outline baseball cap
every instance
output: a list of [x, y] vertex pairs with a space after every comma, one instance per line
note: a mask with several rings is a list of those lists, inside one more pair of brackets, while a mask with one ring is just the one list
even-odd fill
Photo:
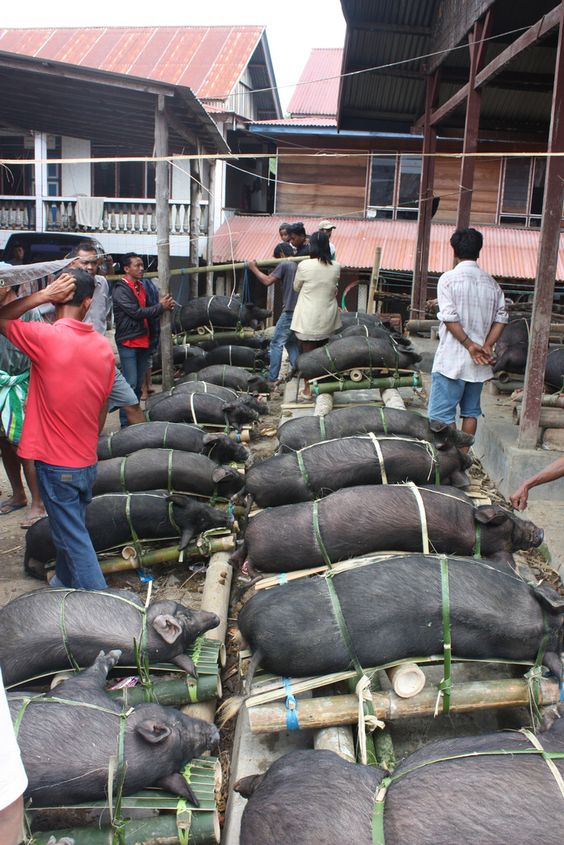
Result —
[[327, 220], [322, 220], [319, 225], [318, 229], [321, 230], [326, 230], [335, 229], [336, 227], [331, 221]]

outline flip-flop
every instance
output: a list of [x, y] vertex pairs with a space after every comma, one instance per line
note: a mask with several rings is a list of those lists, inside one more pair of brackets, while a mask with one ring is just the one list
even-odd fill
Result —
[[34, 525], [38, 521], [47, 517], [47, 513], [31, 517], [20, 524], [20, 528], [24, 529], [28, 529]]
[[9, 514], [13, 512], [27, 507], [27, 503], [21, 504], [13, 504], [8, 501], [10, 500], [6, 500], [0, 503], [0, 516]]

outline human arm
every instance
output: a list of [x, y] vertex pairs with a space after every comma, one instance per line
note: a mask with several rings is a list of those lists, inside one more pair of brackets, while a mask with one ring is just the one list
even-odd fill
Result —
[[280, 277], [280, 275], [276, 273], [276, 269], [272, 273], [268, 275], [264, 273], [259, 269], [255, 258], [247, 262], [247, 266], [259, 281], [265, 286], [269, 286], [275, 283]]
[[61, 304], [72, 298], [76, 285], [74, 278], [70, 274], [63, 273], [48, 286], [28, 296], [14, 300], [0, 309], [0, 333], [5, 334], [10, 321], [18, 320], [22, 315], [33, 308], [42, 306], [48, 303]]
[[511, 504], [519, 511], [523, 511], [527, 507], [528, 494], [530, 489], [558, 479], [564, 476], [564, 456], [556, 460], [543, 470], [526, 480], [522, 484], [510, 497]]
[[156, 318], [160, 316], [164, 310], [172, 310], [175, 304], [170, 296], [161, 297], [159, 303], [146, 307], [141, 307], [134, 293], [121, 284], [115, 284], [112, 295], [114, 306], [120, 309], [131, 318], [139, 320]]

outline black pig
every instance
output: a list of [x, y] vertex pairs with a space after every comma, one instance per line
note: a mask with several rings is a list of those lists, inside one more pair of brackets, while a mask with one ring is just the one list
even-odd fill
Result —
[[242, 303], [239, 297], [212, 296], [193, 299], [183, 306], [177, 317], [180, 331], [188, 331], [201, 326], [211, 325], [217, 328], [230, 328], [238, 325], [249, 326], [256, 329], [259, 324], [271, 316], [271, 311], [260, 308], [252, 303]]
[[199, 380], [229, 388], [239, 391], [243, 391], [263, 393], [268, 393], [270, 388], [267, 380], [256, 373], [252, 373], [242, 367], [232, 366], [225, 364], [215, 364], [217, 365], [208, 366], [192, 374], [193, 380]]
[[408, 480], [422, 484], [436, 481], [435, 467], [441, 483], [462, 487], [469, 486], [469, 481], [464, 472], [472, 463], [471, 458], [451, 445], [441, 450], [432, 450], [429, 442], [407, 438], [381, 437], [376, 440], [374, 435], [359, 435], [324, 442], [307, 447], [298, 453], [279, 454], [254, 465], [247, 473], [245, 483], [247, 492], [251, 494], [259, 507], [263, 508], [313, 500], [345, 487], [367, 484], [382, 483], [382, 463], [387, 479], [386, 483], [397, 483]]
[[163, 421], [226, 425], [238, 429], [244, 424], [254, 422], [259, 419], [259, 414], [243, 401], [228, 402], [208, 393], [191, 394], [178, 392], [172, 395], [158, 396], [145, 413], [150, 421]]
[[239, 345], [226, 345], [217, 347], [207, 353], [205, 367], [216, 364], [227, 364], [231, 366], [242, 367], [252, 369], [262, 369], [268, 364], [269, 358], [268, 353], [263, 350]]
[[[442, 593], [440, 557], [417, 554], [362, 559], [357, 567], [333, 574], [332, 579], [356, 655], [366, 669], [397, 660], [441, 654], [443, 649]], [[544, 662], [559, 678], [562, 672], [561, 653], [564, 618], [564, 598], [546, 586], [536, 590], [514, 575], [472, 558], [448, 558], [452, 654], [459, 658], [535, 662], [546, 631], [550, 634], [544, 650]], [[238, 623], [241, 633], [265, 671], [282, 676], [310, 676], [345, 671], [351, 667], [351, 657], [337, 626], [325, 576], [315, 576], [257, 592], [240, 611]]]
[[429, 421], [426, 417], [410, 411], [365, 406], [338, 409], [330, 412], [323, 417], [302, 417], [285, 422], [280, 428], [278, 434], [281, 451], [294, 451], [325, 440], [370, 433], [406, 436], [429, 441], [439, 449], [451, 445], [459, 447], [468, 446], [473, 443], [473, 437], [438, 421]]
[[246, 405], [251, 409], [262, 415], [268, 413], [268, 405], [253, 394], [247, 393], [240, 393], [233, 389], [204, 381], [198, 380], [196, 375], [192, 375], [180, 380], [175, 386], [168, 391], [169, 396], [175, 393], [208, 393], [219, 397], [230, 403], [233, 402], [241, 402]]
[[102, 461], [112, 458], [125, 456], [146, 448], [152, 449], [167, 448], [206, 455], [219, 464], [233, 461], [243, 463], [250, 457], [247, 449], [224, 434], [208, 432], [192, 424], [161, 422], [150, 422], [133, 425], [99, 438], [97, 450], [98, 459]]
[[186, 373], [194, 371], [202, 367], [206, 366], [207, 356], [205, 351], [194, 345], [175, 345], [173, 348], [173, 362], [176, 367], [181, 367]]
[[[430, 743], [406, 758], [394, 772], [392, 781], [383, 799], [384, 840], [387, 845], [453, 845], [466, 842], [476, 845], [528, 845], [540, 841], [545, 845], [561, 845], [564, 820], [564, 803], [556, 782], [545, 760], [537, 753], [518, 753], [533, 749], [531, 741], [520, 731], [502, 731], [479, 736], [452, 738]], [[249, 800], [242, 815], [240, 845], [341, 845], [345, 842], [357, 845], [373, 845], [374, 804], [380, 783], [388, 773], [378, 768], [349, 763], [331, 751], [302, 750], [291, 752], [273, 763], [267, 773], [244, 778], [235, 785], [235, 790]], [[547, 752], [561, 753], [564, 746], [564, 719], [560, 718], [539, 739]], [[559, 773], [564, 774], [564, 760], [554, 760]]]
[[421, 356], [413, 350], [409, 350], [394, 343], [390, 335], [384, 332], [384, 336], [378, 338], [357, 336], [345, 337], [330, 342], [324, 346], [301, 354], [297, 362], [297, 369], [304, 377], [309, 379], [354, 368], [395, 368], [412, 369], [415, 364], [421, 360]]
[[[14, 722], [20, 717], [18, 743], [29, 782], [24, 797], [32, 799], [34, 806], [48, 806], [106, 799], [110, 761], [118, 755], [118, 769], [122, 764], [124, 773], [123, 794], [128, 795], [150, 786], [158, 786], [189, 799], [198, 805], [191, 789], [179, 772], [188, 761], [217, 746], [219, 734], [215, 725], [186, 716], [176, 709], [155, 704], [143, 704], [131, 709], [122, 722], [123, 706], [105, 693], [104, 686], [109, 671], [119, 659], [120, 651], [111, 651], [106, 655], [101, 653], [90, 668], [65, 681], [44, 697], [28, 693], [13, 693], [8, 696], [11, 716]], [[119, 760], [118, 740], [122, 723], [125, 725], [123, 762]], [[32, 697], [23, 712], [25, 698]], [[119, 770], [113, 782], [120, 782]]]
[[93, 488], [93, 496], [114, 492], [136, 492], [144, 490], [166, 489], [170, 492], [185, 492], [196, 496], [229, 498], [241, 490], [244, 485], [244, 478], [235, 470], [227, 466], [219, 466], [204, 455], [169, 449], [143, 449], [125, 457], [109, 459], [98, 464], [97, 475]]
[[[108, 590], [103, 592], [45, 589], [20, 596], [0, 609], [0, 663], [5, 684], [14, 685], [38, 675], [72, 668], [70, 657], [81, 666], [90, 666], [98, 653], [112, 645], [121, 651], [123, 664], [136, 665], [134, 639], [141, 643], [144, 605], [136, 594], [127, 590]], [[215, 613], [196, 611], [170, 600], [157, 600], [148, 607], [146, 613], [146, 652], [151, 661], [172, 661], [194, 674], [193, 662], [184, 653], [197, 636], [217, 626], [220, 620]]]
[[[164, 491], [127, 494], [117, 493], [94, 497], [86, 509], [86, 524], [96, 552], [133, 542], [132, 527], [139, 539], [177, 538], [180, 534], [179, 549], [185, 548], [190, 541], [204, 531], [214, 528], [225, 527], [232, 523], [232, 518], [226, 513], [211, 507], [190, 497], [179, 495], [170, 496]], [[44, 578], [45, 564], [55, 559], [55, 550], [52, 540], [48, 517], [35, 522], [27, 532], [24, 565], [26, 572], [35, 577]]]
[[[414, 492], [408, 485], [382, 485], [344, 488], [317, 502], [319, 533], [329, 559], [334, 562], [382, 550], [395, 550], [400, 543], [402, 552], [421, 552], [423, 539], [420, 513]], [[419, 488], [425, 510], [430, 547], [441, 554], [472, 555], [478, 546], [477, 536], [479, 529], [481, 554], [486, 557], [501, 555], [509, 562], [512, 551], [540, 546], [544, 533], [531, 522], [518, 518], [496, 505], [474, 507], [472, 500], [459, 490], [452, 487]], [[301, 503], [266, 509], [250, 519], [245, 536], [249, 564], [254, 568], [269, 572], [296, 570], [324, 564], [324, 557], [317, 538], [313, 503]], [[244, 557], [244, 545], [234, 559]]]

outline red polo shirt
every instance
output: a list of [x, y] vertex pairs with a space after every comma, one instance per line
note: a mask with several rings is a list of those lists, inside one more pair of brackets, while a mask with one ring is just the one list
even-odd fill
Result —
[[42, 322], [7, 321], [6, 337], [32, 360], [29, 392], [26, 407], [23, 429], [18, 451], [19, 457], [38, 460], [58, 466], [78, 468], [96, 464], [99, 417], [100, 411], [112, 388], [115, 371], [114, 355], [108, 340], [93, 330], [93, 326], [68, 317], [51, 324]]

